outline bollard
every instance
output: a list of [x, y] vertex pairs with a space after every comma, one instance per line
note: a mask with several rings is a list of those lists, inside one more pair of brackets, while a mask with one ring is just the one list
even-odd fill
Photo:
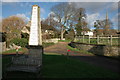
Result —
[[67, 53], [67, 57], [68, 59], [69, 55], [70, 50], [68, 48]]

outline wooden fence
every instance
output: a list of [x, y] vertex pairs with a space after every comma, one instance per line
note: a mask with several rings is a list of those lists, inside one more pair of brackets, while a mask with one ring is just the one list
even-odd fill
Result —
[[94, 37], [90, 36], [78, 36], [75, 38], [75, 42], [89, 43], [89, 44], [93, 43], [94, 44], [103, 44], [114, 45], [118, 45], [118, 43], [119, 37], [113, 37], [112, 35], [107, 37], [101, 36]]

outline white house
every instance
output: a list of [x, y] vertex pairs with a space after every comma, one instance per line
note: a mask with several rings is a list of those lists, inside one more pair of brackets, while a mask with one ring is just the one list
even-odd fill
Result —
[[[84, 32], [84, 35], [93, 36], [93, 31], [86, 31], [88, 32]], [[83, 32], [82, 33], [83, 35]]]

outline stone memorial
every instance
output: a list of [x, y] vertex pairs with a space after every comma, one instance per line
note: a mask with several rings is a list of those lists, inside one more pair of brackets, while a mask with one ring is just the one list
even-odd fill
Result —
[[42, 63], [42, 58], [43, 50], [42, 43], [41, 30], [40, 15], [40, 7], [37, 5], [33, 5], [32, 8], [31, 24], [30, 29], [29, 44], [27, 47], [28, 49], [28, 54], [27, 56], [25, 55], [20, 56], [16, 57], [15, 56], [12, 60], [12, 65], [9, 67], [8, 67], [6, 71], [19, 71], [26, 72], [39, 73], [41, 69]]
[[40, 16], [40, 7], [36, 5], [33, 5], [32, 10], [31, 22], [30, 31], [29, 44], [27, 47], [28, 47], [30, 56], [33, 57], [40, 57], [43, 58], [41, 56], [43, 55], [38, 53], [43, 53], [43, 47], [41, 46], [42, 44], [41, 30]]
[[35, 5], [34, 4], [32, 10], [31, 23], [30, 32], [29, 45], [35, 46], [42, 45], [41, 31], [41, 27], [40, 18], [39, 14], [40, 16], [39, 10], [40, 10], [39, 6]]

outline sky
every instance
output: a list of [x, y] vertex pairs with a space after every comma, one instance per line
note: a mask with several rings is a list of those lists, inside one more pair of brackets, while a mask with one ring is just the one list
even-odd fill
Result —
[[[113, 23], [113, 28], [117, 29], [118, 27], [118, 15], [120, 15], [120, 13], [118, 11], [118, 2], [113, 2], [113, 0], [110, 1], [112, 2], [107, 2], [108, 0], [103, 0], [106, 1], [106, 2], [94, 2], [95, 1], [93, 0], [93, 2], [85, 2], [86, 1], [84, 0], [84, 2], [77, 2], [75, 2], [79, 0], [71, 0], [67, 1], [67, 0], [65, 1], [70, 4], [75, 4], [75, 7], [78, 8], [85, 8], [87, 17], [87, 21], [89, 25], [90, 28], [93, 29], [94, 29], [93, 27], [94, 21], [100, 19], [98, 20], [102, 20], [105, 19], [106, 15], [106, 12], [108, 12], [108, 16], [109, 18]], [[12, 0], [4, 0], [2, 3], [2, 18], [6, 18], [10, 16], [16, 15], [17, 16], [23, 17], [26, 21], [29, 21], [31, 16], [32, 5], [36, 5], [40, 6], [40, 13], [41, 19], [44, 19], [48, 17], [48, 16], [51, 12], [51, 9], [50, 11], [51, 7], [53, 7], [55, 5], [62, 3], [58, 1], [60, 0], [52, 0], [52, 2], [47, 2], [50, 0], [46, 0], [46, 2], [26, 2], [22, 1], [24, 2], [19, 2], [19, 0], [14, 1]], [[31, 0], [27, 0], [29, 1]], [[90, 0], [86, 0], [88, 1]], [[116, 1], [118, 0], [114, 0]]]

